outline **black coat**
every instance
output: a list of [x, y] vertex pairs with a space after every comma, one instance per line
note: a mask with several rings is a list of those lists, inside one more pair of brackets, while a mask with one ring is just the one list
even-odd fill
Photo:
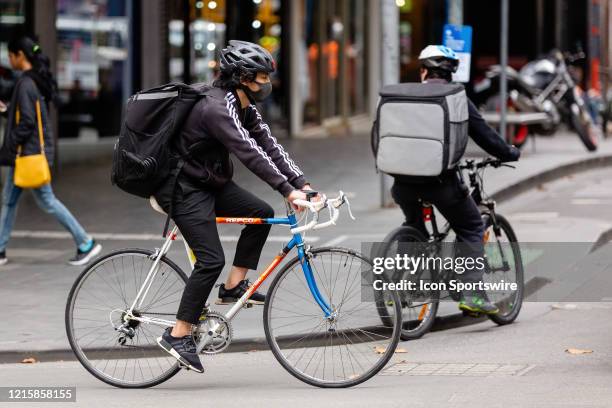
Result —
[[179, 138], [175, 139], [175, 150], [182, 155], [190, 153], [181, 173], [202, 186], [219, 187], [230, 180], [234, 173], [229, 154], [233, 154], [251, 171], [286, 197], [294, 189], [301, 189], [306, 182], [303, 173], [283, 148], [272, 135], [269, 127], [263, 120], [255, 105], [251, 105], [242, 110], [239, 101], [234, 92], [213, 87], [192, 109], [186, 120]]
[[[0, 165], [14, 166], [18, 146], [22, 146], [21, 155], [27, 155], [40, 154], [39, 128], [36, 109], [36, 100], [40, 103], [41, 118], [46, 157], [48, 162], [52, 166], [54, 155], [54, 142], [47, 103], [45, 99], [41, 94], [34, 80], [28, 75], [24, 74], [18, 79], [12, 94], [7, 113], [8, 117], [3, 143], [0, 152]], [[18, 125], [16, 121], [16, 111], [18, 107], [20, 119]]]

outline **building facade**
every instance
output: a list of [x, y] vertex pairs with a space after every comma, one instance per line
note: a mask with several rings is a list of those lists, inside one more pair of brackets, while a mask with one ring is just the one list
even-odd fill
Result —
[[267, 120], [272, 123], [276, 133], [298, 136], [307, 132], [324, 133], [327, 128], [348, 126], [351, 118], [366, 114], [369, 108], [372, 74], [369, 70], [371, 11], [376, 1], [364, 0], [123, 0], [0, 0], [0, 65], [8, 66], [6, 45], [11, 36], [21, 33], [37, 36], [44, 52], [50, 56], [56, 72], [62, 102], [57, 115], [59, 137], [67, 138], [92, 134], [98, 137], [113, 136], [118, 134], [123, 103], [134, 91], [172, 81], [193, 82], [211, 82], [218, 72], [217, 59], [220, 51], [229, 39], [240, 39], [259, 43], [270, 51], [276, 59], [278, 68], [272, 79], [274, 88], [272, 97], [262, 107]]
[[[272, 123], [275, 134], [295, 136], [327, 134], [329, 130], [350, 128], [353, 118], [362, 118], [373, 112], [380, 82], [418, 81], [418, 53], [427, 44], [440, 42], [445, 22], [473, 25], [474, 29], [472, 65], [472, 78], [477, 78], [490, 65], [498, 62], [500, 2], [491, 0], [116, 0], [0, 0], [0, 65], [8, 66], [6, 45], [9, 38], [19, 32], [38, 35], [43, 51], [50, 56], [56, 71], [62, 103], [57, 115], [58, 135], [63, 138], [117, 136], [119, 129], [122, 107], [128, 96], [138, 90], [171, 81], [208, 82], [217, 74], [217, 55], [230, 38], [258, 42], [274, 55], [279, 67], [273, 78], [273, 95], [262, 107], [267, 120]], [[516, 67], [554, 47], [570, 51], [579, 44], [591, 58], [585, 67], [586, 77], [592, 82], [609, 83], [609, 48], [610, 0], [512, 0], [510, 4], [510, 64]]]

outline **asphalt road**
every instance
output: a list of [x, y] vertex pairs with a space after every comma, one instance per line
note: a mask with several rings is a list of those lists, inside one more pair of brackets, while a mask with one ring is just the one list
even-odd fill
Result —
[[[609, 385], [612, 378], [612, 322], [609, 318], [612, 296], [611, 252], [609, 245], [589, 253], [592, 245], [600, 235], [609, 229], [612, 218], [612, 169], [607, 168], [581, 174], [550, 183], [501, 205], [499, 210], [509, 217], [521, 242], [571, 243], [575, 253], [561, 265], [534, 270], [527, 278], [540, 277], [547, 280], [540, 292], [547, 295], [525, 304], [518, 320], [510, 326], [498, 327], [487, 321], [472, 325], [430, 333], [420, 340], [399, 344], [406, 353], [396, 353], [394, 362], [399, 363], [365, 384], [350, 390], [319, 390], [298, 382], [281, 368], [267, 351], [223, 354], [204, 360], [209, 370], [203, 375], [181, 373], [167, 383], [149, 390], [116, 390], [91, 377], [75, 362], [0, 365], [0, 384], [8, 386], [39, 385], [68, 385], [77, 387], [77, 406], [161, 406], [199, 403], [208, 406], [305, 406], [406, 406], [577, 407], [609, 407], [612, 403], [612, 390]], [[339, 245], [357, 247], [366, 238], [341, 225], [337, 234], [321, 233], [316, 243], [335, 239]], [[260, 324], [260, 309], [251, 309], [242, 314], [235, 324], [241, 333], [264, 334]], [[376, 219], [400, 219], [399, 209], [387, 209], [371, 214], [370, 225], [376, 225]], [[44, 294], [31, 302], [44, 302], [46, 296], [62, 296], [59, 283], [55, 294]], [[369, 229], [368, 234], [383, 237], [385, 230], [381, 227]], [[269, 258], [281, 244], [274, 244], [275, 248], [267, 247], [263, 258]], [[14, 279], [28, 279], [36, 286], [36, 277], [21, 277], [15, 274]], [[581, 349], [585, 354], [569, 354], [568, 349]], [[44, 329], [38, 325], [31, 330], [38, 335]], [[233, 243], [229, 242], [227, 250], [231, 253]], [[49, 282], [41, 271], [42, 282]], [[586, 269], [585, 264], [599, 266]]]
[[[380, 375], [364, 384], [351, 389], [335, 390], [316, 389], [300, 382], [285, 372], [268, 351], [223, 354], [203, 359], [207, 369], [204, 375], [182, 372], [164, 384], [146, 390], [120, 390], [107, 385], [90, 376], [77, 362], [0, 365], [0, 383], [4, 386], [76, 386], [77, 403], [63, 403], [62, 406], [102, 407], [106, 408], [131, 406], [148, 407], [182, 406], [271, 407], [309, 407], [314, 405], [324, 407], [455, 407], [476, 406], [501, 407], [609, 407], [612, 400], [612, 390], [609, 385], [612, 378], [612, 326], [610, 304], [580, 304], [574, 309], [554, 309], [546, 303], [532, 303], [525, 306], [518, 321], [510, 326], [498, 327], [487, 321], [474, 325], [430, 334], [419, 340], [400, 344], [405, 353], [396, 354], [392, 365]], [[571, 348], [593, 351], [589, 354], [573, 355], [565, 351]], [[42, 403], [28, 406], [46, 406]], [[15, 404], [0, 404], [9, 407]]]

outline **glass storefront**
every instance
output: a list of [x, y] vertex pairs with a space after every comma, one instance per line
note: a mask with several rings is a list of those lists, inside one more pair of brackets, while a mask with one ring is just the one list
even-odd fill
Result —
[[365, 65], [366, 51], [366, 0], [342, 0], [331, 2], [326, 2], [315, 0], [303, 0], [303, 9], [305, 26], [304, 33], [304, 48], [306, 67], [299, 75], [304, 75], [302, 86], [304, 124], [321, 124], [326, 120], [364, 112], [366, 105], [366, 69]]
[[25, 23], [25, 0], [2, 0], [0, 3], [0, 67], [9, 68], [7, 44], [13, 34], [14, 35]]
[[[260, 110], [276, 134], [283, 135], [289, 128], [290, 104], [298, 104], [307, 126], [336, 123], [340, 119], [365, 112], [368, 105], [367, 78], [368, 0], [166, 0], [155, 3], [157, 10], [147, 9], [148, 2], [117, 0], [50, 0], [55, 14], [46, 15], [39, 3], [33, 0], [0, 0], [0, 72], [8, 66], [6, 45], [15, 28], [21, 32], [33, 31], [34, 13], [42, 13], [56, 24], [54, 34], [56, 52], [53, 57], [60, 93], [61, 104], [58, 109], [58, 137], [91, 140], [106, 136], [116, 136], [120, 129], [122, 109], [128, 96], [142, 84], [159, 84], [170, 81], [192, 82], [212, 82], [218, 73], [218, 54], [230, 38], [258, 43], [270, 51], [276, 60], [278, 70], [272, 75], [273, 95], [260, 105]], [[290, 55], [290, 30], [299, 30], [302, 40], [291, 45], [300, 49], [298, 61], [289, 62]], [[150, 48], [159, 42], [158, 56], [154, 53], [151, 61], [142, 55], [142, 43], [144, 38]], [[299, 92], [294, 96], [289, 79], [293, 76], [298, 78]], [[140, 36], [149, 28], [160, 36], [155, 40]], [[296, 12], [300, 21], [294, 26], [289, 26], [289, 19]], [[140, 21], [143, 10], [147, 12], [147, 21]]]
[[418, 81], [418, 56], [421, 50], [427, 45], [423, 33], [424, 29], [423, 25], [423, 21], [425, 17], [425, 0], [398, 0], [400, 16], [399, 28], [400, 62], [400, 78], [402, 82], [411, 82]]
[[117, 136], [119, 130], [122, 107], [131, 90], [125, 88], [127, 69], [129, 32], [126, 2], [121, 0], [57, 0], [57, 16], [56, 20], [57, 38], [57, 77], [61, 101], [58, 118], [59, 124], [59, 137], [76, 137]]
[[[168, 3], [169, 9], [168, 34], [169, 48], [169, 75], [171, 81], [200, 82], [211, 82], [216, 72], [216, 51], [223, 46], [225, 39], [225, 0], [213, 0], [207, 1], [189, 0], [188, 16], [185, 16], [185, 8], [183, 2], [177, 1]], [[188, 23], [189, 35], [189, 45], [185, 47], [185, 23]], [[186, 74], [185, 65], [190, 67]]]
[[352, 5], [349, 9], [349, 28], [348, 42], [346, 47], [347, 65], [347, 77], [349, 105], [349, 114], [354, 115], [363, 113], [366, 109], [367, 99], [367, 79], [366, 60], [367, 56], [366, 51], [366, 40], [368, 32], [368, 28], [366, 22], [366, 12], [367, 4], [365, 0], [353, 1]]
[[[176, 1], [167, 3], [168, 27], [168, 71], [170, 81], [195, 82], [212, 82], [218, 73], [218, 55], [229, 39], [238, 39], [258, 43], [270, 51], [280, 68], [282, 64], [281, 45], [282, 24], [280, 16], [282, 4], [281, 0], [189, 0], [188, 2]], [[283, 94], [281, 85], [282, 79], [281, 68], [272, 76], [273, 88], [272, 97], [265, 101], [261, 107], [262, 112], [268, 121], [275, 123], [283, 121]], [[185, 24], [190, 28], [185, 31]]]

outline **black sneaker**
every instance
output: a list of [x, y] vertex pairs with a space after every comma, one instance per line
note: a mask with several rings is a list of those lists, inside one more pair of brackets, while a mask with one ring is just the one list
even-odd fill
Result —
[[8, 261], [7, 256], [6, 258], [6, 253], [7, 252], [4, 251], [0, 252], [0, 266], [3, 265], [5, 265]]
[[157, 338], [157, 342], [159, 346], [179, 361], [180, 364], [189, 369], [202, 374], [204, 370], [196, 350], [196, 345], [192, 335], [188, 335], [183, 337], [173, 337], [171, 334], [172, 328], [167, 328], [161, 337]]
[[499, 313], [499, 308], [495, 304], [491, 303], [487, 296], [485, 292], [471, 291], [464, 291], [462, 294], [461, 299], [459, 303], [459, 309], [463, 311], [467, 312], [471, 314], [480, 314], [493, 315]]
[[97, 255], [101, 252], [102, 248], [101, 244], [99, 244], [94, 240], [89, 251], [82, 251], [77, 248], [77, 254], [67, 262], [71, 265], [76, 266], [84, 265], [88, 263]]
[[[221, 284], [219, 288], [219, 293], [217, 301], [215, 303], [219, 305], [223, 305], [230, 304], [237, 302], [247, 291], [250, 286], [250, 282], [246, 279], [241, 281], [237, 286], [231, 289], [226, 289], [225, 285]], [[247, 302], [248, 304], [263, 305], [265, 302], [266, 296], [258, 292], [254, 292], [251, 296]]]

